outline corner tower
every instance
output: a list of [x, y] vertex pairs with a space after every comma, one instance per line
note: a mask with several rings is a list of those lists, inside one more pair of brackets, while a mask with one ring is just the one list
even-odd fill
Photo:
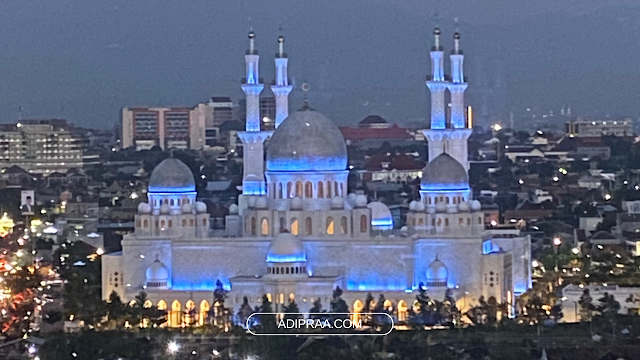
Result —
[[292, 91], [292, 87], [289, 83], [288, 78], [288, 59], [287, 55], [284, 51], [284, 37], [279, 35], [278, 40], [279, 48], [275, 58], [275, 79], [274, 84], [270, 87], [275, 96], [276, 108], [276, 112], [275, 127], [278, 128], [282, 121], [288, 117], [289, 113], [288, 97], [290, 92]]
[[271, 134], [271, 132], [261, 131], [260, 126], [260, 115], [259, 96], [264, 87], [259, 76], [259, 57], [258, 52], [255, 48], [255, 33], [251, 30], [248, 35], [249, 41], [249, 48], [245, 53], [246, 78], [243, 80], [242, 89], [246, 96], [246, 130], [237, 134], [243, 143], [243, 188], [242, 195], [248, 196], [255, 195], [265, 195], [266, 189], [264, 175], [264, 143]]
[[[451, 75], [449, 79], [444, 73], [444, 52], [440, 42], [440, 31], [437, 27], [434, 31], [434, 45], [431, 52], [431, 61], [432, 71], [427, 80], [427, 85], [431, 93], [431, 117], [430, 128], [423, 131], [428, 143], [429, 161], [433, 160], [443, 153], [447, 153], [461, 164], [467, 172], [469, 168], [467, 141], [472, 132], [465, 116], [464, 93], [468, 85], [464, 79], [463, 63], [464, 57], [459, 43], [460, 35], [457, 31], [454, 36], [454, 49], [450, 57], [451, 61]], [[451, 94], [451, 115], [449, 119], [446, 118], [445, 103], [445, 92], [448, 88]]]

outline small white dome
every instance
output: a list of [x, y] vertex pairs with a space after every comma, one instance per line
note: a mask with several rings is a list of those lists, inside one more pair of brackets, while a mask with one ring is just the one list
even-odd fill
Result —
[[168, 204], [162, 204], [160, 207], [160, 213], [163, 214], [168, 214], [170, 212], [170, 208]]
[[265, 196], [262, 196], [258, 197], [255, 203], [256, 208], [261, 209], [266, 209], [268, 204]]
[[207, 211], [207, 207], [205, 203], [203, 202], [199, 202], [199, 201], [195, 203], [195, 208], [197, 213], [206, 213]]
[[340, 196], [336, 196], [332, 198], [332, 200], [331, 207], [335, 209], [340, 209], [344, 208], [344, 202], [343, 198], [339, 197]]
[[380, 202], [371, 202], [366, 206], [371, 209], [371, 225], [373, 229], [378, 230], [388, 230], [393, 229], [393, 218], [391, 213], [388, 207], [384, 204]]
[[414, 200], [409, 203], [409, 210], [411, 211], [415, 211], [416, 206], [417, 202], [417, 201]]
[[479, 211], [481, 208], [481, 203], [477, 200], [473, 200], [471, 204], [471, 210], [474, 211]]
[[138, 213], [143, 214], [147, 214], [151, 212], [151, 206], [147, 203], [146, 203], [143, 202], [138, 205]]
[[279, 234], [272, 240], [268, 250], [267, 257], [267, 262], [283, 263], [298, 262], [302, 262], [306, 261], [306, 253], [302, 241], [296, 236], [288, 232], [283, 232]]
[[237, 204], [232, 204], [229, 208], [229, 213], [232, 214], [238, 214], [239, 212], [239, 208]]
[[458, 207], [459, 211], [464, 212], [468, 212], [470, 208], [470, 206], [468, 202], [461, 202]]
[[302, 208], [302, 202], [301, 198], [297, 197], [294, 197], [291, 201], [290, 206], [292, 210], [301, 210]]
[[447, 281], [448, 275], [448, 270], [444, 263], [437, 258], [429, 265], [427, 269], [426, 274], [427, 283], [445, 283], [444, 287]]
[[351, 205], [352, 207], [355, 206], [357, 197], [358, 196], [354, 193], [349, 193], [347, 196], [347, 203]]
[[160, 261], [156, 259], [146, 270], [146, 282], [166, 282], [169, 277], [169, 272], [166, 266]]
[[425, 204], [419, 201], [418, 201], [415, 207], [415, 211], [420, 212], [424, 212], [425, 210]]
[[443, 202], [438, 202], [440, 203], [436, 204], [436, 212], [446, 212], [447, 208], [446, 204]]
[[405, 233], [408, 232], [408, 227], [406, 226], [404, 226], [400, 228], [401, 232]]
[[367, 197], [364, 195], [357, 195], [355, 205], [357, 207], [366, 207], [367, 205]]
[[254, 196], [249, 196], [248, 199], [247, 203], [250, 209], [256, 206], [256, 204], [257, 198]]
[[182, 212], [183, 214], [187, 214], [192, 213], [192, 205], [188, 202], [182, 205]]

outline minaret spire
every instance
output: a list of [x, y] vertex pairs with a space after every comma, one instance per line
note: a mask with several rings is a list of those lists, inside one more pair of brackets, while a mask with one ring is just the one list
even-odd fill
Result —
[[274, 83], [275, 84], [270, 87], [275, 96], [276, 108], [276, 112], [275, 127], [278, 128], [281, 123], [288, 117], [289, 110], [288, 99], [289, 94], [292, 90], [292, 87], [289, 83], [288, 78], [288, 59], [287, 55], [284, 51], [284, 38], [281, 34], [278, 38], [278, 52], [275, 58], [275, 65], [276, 75]]
[[261, 121], [260, 116], [260, 94], [264, 87], [259, 76], [259, 56], [255, 46], [255, 32], [251, 29], [248, 35], [249, 43], [249, 47], [245, 54], [246, 77], [243, 82], [242, 89], [246, 96], [246, 122], [245, 131], [238, 134], [243, 143], [243, 165], [244, 169], [243, 176], [243, 195], [264, 195], [266, 192], [266, 188], [264, 176], [264, 142], [270, 134], [269, 132], [262, 132], [260, 128]]
[[464, 62], [464, 56], [460, 46], [460, 34], [457, 30], [453, 35], [454, 43], [454, 48], [451, 53], [450, 57], [451, 69], [451, 82], [448, 86], [451, 96], [451, 124], [453, 128], [467, 128], [465, 114], [464, 93], [468, 85], [465, 80], [464, 75], [464, 70], [463, 66]]
[[440, 41], [441, 30], [437, 27], [433, 30], [434, 40], [434, 44], [431, 49], [430, 55], [431, 61], [431, 74], [427, 78], [426, 84], [431, 93], [431, 118], [430, 129], [443, 129], [446, 127], [445, 108], [445, 91], [447, 87], [445, 80], [444, 65], [444, 53]]

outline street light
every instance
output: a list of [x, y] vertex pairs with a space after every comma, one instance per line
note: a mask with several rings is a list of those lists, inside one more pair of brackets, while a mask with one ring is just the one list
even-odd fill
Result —
[[167, 348], [169, 352], [173, 354], [179, 351], [180, 346], [176, 343], [176, 342], [172, 341], [168, 343], [168, 347]]
[[562, 242], [561, 238], [557, 237], [556, 237], [553, 239], [553, 243], [556, 247], [561, 245]]

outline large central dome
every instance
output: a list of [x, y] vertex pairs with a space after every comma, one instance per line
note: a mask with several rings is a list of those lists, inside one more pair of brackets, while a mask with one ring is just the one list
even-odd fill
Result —
[[346, 170], [347, 162], [347, 151], [345, 142], [342, 134], [336, 125], [329, 118], [316, 111], [308, 108], [297, 111], [286, 118], [273, 134], [268, 144], [266, 165], [267, 171], [288, 171], [292, 172], [303, 171], [341, 171]]
[[195, 192], [196, 190], [195, 181], [192, 173], [188, 166], [181, 161], [173, 157], [169, 157], [161, 162], [153, 171], [151, 174], [149, 182], [149, 193], [174, 193]]

